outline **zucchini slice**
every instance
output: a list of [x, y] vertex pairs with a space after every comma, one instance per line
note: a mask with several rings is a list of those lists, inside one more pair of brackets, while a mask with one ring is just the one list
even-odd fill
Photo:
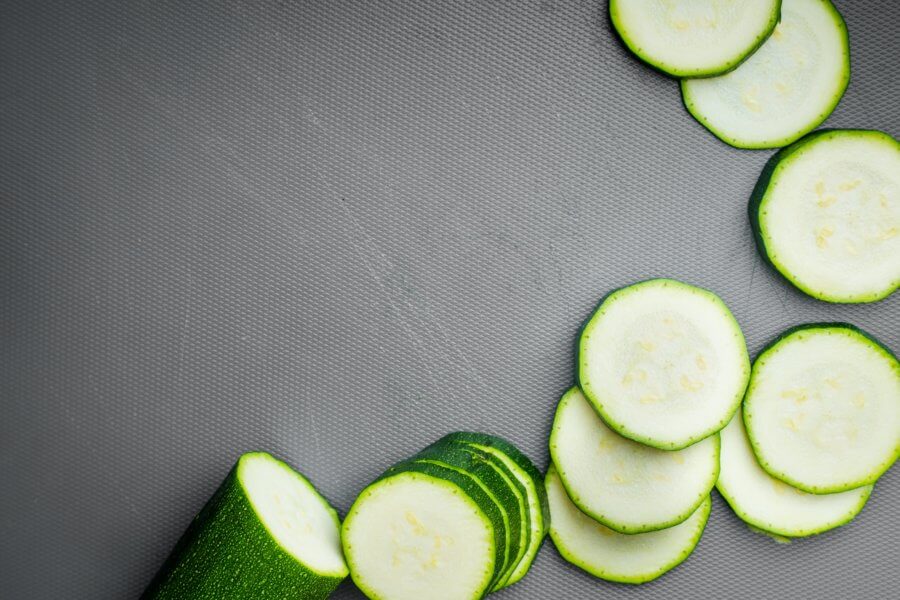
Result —
[[747, 58], [769, 37], [779, 19], [781, 0], [671, 0], [663, 3], [658, 0], [610, 0], [609, 10], [613, 26], [629, 49], [647, 64], [675, 77], [704, 77], [723, 74], [733, 69]]
[[772, 476], [808, 493], [821, 494], [841, 492], [874, 483], [900, 457], [900, 362], [875, 339], [850, 324], [803, 324], [784, 332], [756, 358], [744, 405], [743, 417], [750, 443], [761, 467]]
[[529, 518], [528, 523], [530, 531], [529, 543], [523, 557], [507, 582], [506, 586], [516, 583], [528, 572], [547, 534], [549, 527], [549, 510], [547, 496], [542, 476], [530, 459], [511, 443], [499, 437], [487, 434], [468, 432], [456, 432], [448, 435], [444, 439], [453, 443], [472, 446], [494, 457], [505, 465], [523, 487], [525, 491]]
[[797, 288], [820, 300], [844, 303], [872, 302], [885, 298], [900, 287], [900, 143], [884, 132], [867, 130], [823, 130], [809, 135], [775, 154], [766, 165], [751, 197], [749, 211], [758, 247], [763, 257]]
[[595, 520], [618, 533], [633, 534], [659, 530], [674, 526], [689, 518], [710, 494], [719, 474], [719, 437], [713, 435], [687, 448], [676, 451], [659, 450], [622, 437], [607, 427], [598, 416], [578, 388], [572, 388], [560, 399], [550, 437], [550, 455], [569, 497], [580, 510]]
[[146, 600], [195, 598], [213, 600], [226, 597], [238, 599], [327, 598], [349, 572], [341, 552], [340, 522], [335, 511], [305, 478], [284, 463], [263, 452], [253, 452], [242, 456], [213, 496], [193, 521], [161, 569], [142, 596]]
[[664, 530], [632, 535], [620, 534], [598, 523], [580, 511], [569, 499], [555, 470], [551, 464], [546, 480], [552, 518], [550, 535], [563, 558], [591, 574], [602, 579], [624, 583], [638, 584], [656, 579], [682, 562], [690, 555], [700, 539], [707, 522], [711, 506], [709, 496], [689, 518], [680, 524]]
[[583, 328], [578, 345], [578, 379], [582, 391], [609, 427], [627, 438], [662, 450], [672, 450], [684, 448], [714, 434], [727, 424], [740, 403], [750, 373], [750, 362], [740, 327], [722, 300], [712, 292], [670, 279], [654, 279], [616, 290], [604, 298]]
[[351, 507], [343, 525], [343, 546], [353, 581], [366, 596], [372, 599], [409, 600], [432, 598], [439, 600], [476, 600], [487, 594], [496, 578], [497, 561], [503, 550], [498, 551], [497, 540], [504, 536], [497, 531], [503, 526], [494, 518], [489, 517], [484, 508], [489, 504], [476, 502], [471, 481], [461, 476], [453, 476], [454, 471], [427, 464], [408, 464], [403, 469], [382, 476], [362, 492]]
[[716, 487], [737, 515], [748, 524], [768, 534], [787, 537], [802, 537], [821, 533], [845, 524], [850, 521], [862, 510], [872, 491], [872, 484], [840, 493], [817, 495], [804, 492], [768, 475], [759, 465], [748, 441], [742, 419], [742, 414], [739, 410], [728, 426], [722, 431], [721, 470]]
[[829, 116], [842, 97], [850, 78], [849, 42], [846, 26], [841, 16], [829, 0], [783, 0], [780, 22], [766, 42], [739, 67], [724, 75], [712, 78], [682, 80], [681, 87], [685, 107], [695, 118], [721, 140], [735, 147], [751, 149], [773, 148], [787, 145], [813, 130]]

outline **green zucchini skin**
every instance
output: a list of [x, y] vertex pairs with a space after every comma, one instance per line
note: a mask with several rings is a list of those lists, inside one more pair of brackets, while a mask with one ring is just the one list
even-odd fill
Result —
[[761, 216], [765, 209], [764, 202], [773, 180], [780, 169], [788, 165], [792, 156], [812, 142], [820, 138], [832, 137], [850, 132], [884, 134], [879, 130], [823, 128], [807, 135], [788, 146], [779, 150], [768, 159], [751, 194], [748, 204], [748, 215], [757, 249], [764, 262], [778, 273], [783, 279], [802, 292], [812, 297], [825, 302], [851, 304], [877, 302], [891, 295], [898, 288], [886, 289], [880, 294], [863, 295], [853, 299], [838, 299], [802, 284], [786, 269], [773, 260], [771, 251], [766, 244], [761, 225]]
[[[238, 478], [239, 460], [211, 498], [191, 523], [161, 568], [140, 597], [144, 600], [220, 600], [224, 599], [271, 600], [290, 598], [309, 600], [325, 600], [346, 576], [325, 576], [312, 571], [289, 554], [274, 540], [256, 514]], [[339, 517], [334, 513], [336, 524]]]

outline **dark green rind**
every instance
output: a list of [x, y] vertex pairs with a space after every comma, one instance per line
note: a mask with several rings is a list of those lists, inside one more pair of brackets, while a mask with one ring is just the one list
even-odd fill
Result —
[[559, 429], [556, 424], [562, 409], [573, 390], [568, 390], [558, 404], [550, 434], [549, 447], [552, 462], [555, 467], [556, 472], [569, 498], [583, 513], [612, 530], [624, 534], [637, 534], [651, 532], [669, 528], [679, 524], [690, 518], [708, 497], [718, 478], [720, 470], [718, 458], [721, 452], [721, 439], [718, 433], [714, 434], [715, 440], [717, 458], [715, 469], [703, 492], [689, 510], [668, 521], [661, 523], [651, 523], [636, 527], [622, 526], [604, 515], [585, 507], [582, 499], [574, 494], [560, 465], [561, 463], [557, 454], [556, 440], [560, 435], [564, 435]]
[[767, 161], [751, 194], [748, 209], [752, 232], [759, 252], [765, 262], [774, 269], [787, 281], [801, 291], [814, 298], [827, 302], [849, 304], [876, 302], [889, 296], [900, 287], [900, 278], [882, 291], [851, 297], [836, 297], [809, 287], [798, 281], [797, 277], [777, 261], [774, 250], [770, 250], [766, 243], [762, 223], [768, 191], [777, 185], [779, 174], [790, 166], [791, 157], [809, 147], [818, 140], [825, 141], [850, 134], [875, 134], [885, 137], [900, 148], [900, 143], [889, 135], [877, 130], [851, 129], [822, 129], [811, 133], [787, 147], [778, 151]]
[[[324, 575], [316, 573], [298, 561], [278, 544], [257, 516], [238, 478], [241, 457], [215, 493], [191, 523], [141, 597], [145, 600], [219, 600], [223, 599], [272, 600], [290, 598], [326, 599], [347, 575]], [[341, 526], [335, 511], [331, 509], [337, 527]], [[322, 504], [328, 506], [323, 497]]]
[[479, 477], [464, 470], [433, 458], [418, 458], [414, 457], [389, 468], [376, 482], [404, 472], [413, 472], [422, 473], [454, 483], [458, 487], [482, 510], [494, 526], [496, 552], [494, 570], [488, 589], [492, 590], [505, 575], [511, 560], [517, 550], [517, 539], [514, 548], [509, 526], [509, 517], [502, 503], [482, 481]]
[[[550, 517], [546, 492], [541, 474], [529, 459], [511, 443], [498, 437], [486, 434], [463, 432], [455, 432], [442, 439], [458, 445], [480, 449], [487, 448], [503, 456], [516, 468], [512, 473], [526, 495], [526, 506], [528, 510], [530, 539], [524, 555], [509, 579], [503, 587], [507, 587], [519, 581], [527, 574], [543, 543], [550, 525]], [[508, 467], [506, 463], [489, 452], [485, 455], [497, 458], [496, 464]]]
[[[550, 536], [563, 559], [590, 574], [601, 579], [614, 582], [634, 585], [646, 583], [655, 580], [684, 562], [693, 552], [700, 540], [705, 529], [711, 510], [712, 502], [708, 495], [705, 501], [697, 509], [703, 511], [703, 523], [699, 528], [693, 544], [679, 555], [677, 559], [655, 572], [645, 576], [632, 578], [620, 577], [598, 570], [594, 570], [588, 566], [583, 561], [566, 549], [564, 542], [554, 535], [551, 527]], [[554, 471], [552, 463], [547, 473], [548, 479]]]
[[723, 75], [737, 68], [762, 46], [769, 38], [780, 20], [782, 1], [778, 0], [776, 7], [765, 30], [757, 37], [752, 46], [743, 54], [725, 62], [721, 68], [706, 70], [689, 70], [681, 71], [668, 67], [664, 63], [655, 61], [644, 55], [641, 48], [628, 38], [618, 17], [618, 11], [617, 7], [619, 0], [610, 0], [609, 7], [610, 20], [616, 33], [628, 49], [638, 58], [647, 65], [665, 75], [676, 78], [705, 78]]
[[432, 461], [461, 470], [477, 478], [497, 500], [506, 516], [506, 524], [509, 532], [510, 546], [507, 565], [493, 591], [504, 587], [510, 576], [517, 567], [528, 546], [529, 535], [528, 514], [523, 511], [524, 498], [518, 494], [511, 479], [512, 475], [508, 475], [501, 470], [487, 454], [470, 447], [463, 447], [448, 441], [441, 440], [426, 448], [412, 458], [417, 461]]
[[348, 537], [345, 532], [353, 527], [356, 506], [360, 503], [364, 502], [376, 487], [383, 485], [395, 476], [411, 476], [428, 480], [435, 485], [442, 485], [454, 488], [454, 493], [465, 499], [483, 520], [485, 525], [492, 530], [495, 547], [493, 564], [487, 564], [484, 576], [484, 585], [472, 600], [483, 598], [490, 592], [492, 583], [497, 576], [498, 560], [502, 559], [505, 549], [497, 541], [505, 538], [505, 534], [497, 530], [498, 522], [490, 518], [483, 505], [478, 504], [467, 491], [472, 487], [472, 480], [454, 471], [425, 463], [420, 464], [409, 463], [408, 468], [391, 473], [385, 472], [360, 492], [350, 509], [342, 527], [342, 543], [344, 554], [350, 566], [350, 574], [355, 585], [371, 600], [390, 600], [381, 597], [368, 588], [365, 582], [354, 576], [352, 547], [348, 542]]
[[[672, 279], [664, 278], [655, 278], [641, 281], [615, 289], [603, 296], [594, 310], [583, 324], [576, 339], [576, 374], [577, 382], [584, 395], [607, 426], [624, 437], [661, 450], [678, 450], [683, 449], [717, 433], [729, 423], [731, 418], [741, 404], [750, 374], [750, 362], [746, 350], [746, 343], [739, 324], [722, 299], [712, 291]], [[693, 292], [702, 294], [721, 306], [730, 318], [745, 350], [746, 360], [744, 383], [740, 391], [733, 400], [731, 408], [725, 418], [710, 429], [675, 443], [661, 442], [635, 433], [614, 421], [605, 412], [601, 401], [582, 374], [587, 362], [584, 358], [583, 345], [590, 336], [590, 329], [595, 319], [601, 314], [605, 304], [613, 300], [620, 294], [627, 293], [646, 285], [656, 285], [681, 287]]]
[[852, 521], [862, 510], [870, 497], [873, 487], [869, 486], [867, 493], [862, 496], [858, 505], [849, 511], [843, 518], [816, 529], [804, 530], [785, 530], [771, 524], [759, 521], [749, 517], [739, 508], [739, 503], [720, 482], [716, 483], [716, 488], [735, 514], [739, 518], [752, 528], [756, 529], [760, 532], [774, 538], [780, 537], [787, 538], [800, 538], [820, 534], [845, 525]]
[[892, 363], [894, 371], [900, 376], [900, 362], [890, 349], [871, 334], [849, 323], [835, 322], [824, 322], [797, 325], [786, 330], [761, 350], [754, 362], [744, 401], [743, 420], [749, 442], [758, 463], [769, 475], [804, 492], [815, 494], [825, 494], [843, 492], [872, 484], [900, 458], [900, 440], [898, 440], [893, 456], [867, 477], [840, 486], [830, 487], [809, 486], [788, 477], [784, 474], [777, 472], [763, 458], [757, 445], [754, 440], [751, 409], [752, 405], [752, 393], [754, 389], [758, 365], [763, 366], [759, 361], [764, 361], [767, 354], [776, 351], [779, 344], [796, 335], [802, 336], [804, 332], [815, 330], [824, 331], [837, 329], [844, 330], [840, 335], [856, 335], [869, 344]]
[[846, 25], [841, 15], [829, 0], [823, 0], [832, 14], [836, 26], [843, 32], [844, 48], [844, 77], [840, 89], [829, 106], [811, 122], [792, 134], [786, 137], [761, 143], [747, 144], [730, 137], [713, 127], [706, 118], [699, 114], [687, 90], [684, 79], [680, 82], [683, 104], [690, 115], [720, 140], [734, 148], [753, 150], [779, 148], [789, 145], [815, 129], [829, 117], [841, 100], [849, 84], [851, 75], [849, 34]]

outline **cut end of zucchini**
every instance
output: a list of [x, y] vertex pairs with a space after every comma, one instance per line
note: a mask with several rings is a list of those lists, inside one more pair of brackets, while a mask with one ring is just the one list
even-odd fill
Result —
[[396, 600], [419, 600], [424, 597], [445, 600], [474, 600], [485, 594], [494, 575], [495, 544], [492, 523], [481, 510], [460, 488], [445, 480], [420, 473], [404, 472], [376, 481], [359, 495], [345, 521], [343, 532], [343, 544], [354, 582], [368, 597]]
[[820, 495], [806, 493], [770, 476], [759, 466], [746, 435], [741, 412], [738, 412], [727, 427], [722, 432], [721, 471], [716, 486], [735, 513], [753, 529], [770, 536], [779, 541], [785, 538], [803, 537], [821, 533], [845, 524], [850, 521], [861, 511], [872, 491], [871, 485], [840, 493]]
[[578, 373], [580, 387], [607, 424], [621, 435], [650, 446], [666, 450], [682, 449], [712, 435], [726, 425], [739, 404], [749, 376], [750, 364], [742, 332], [726, 305], [712, 292], [670, 279], [654, 279], [629, 286], [609, 294], [600, 304], [583, 329], [578, 348]]
[[752, 448], [760, 464], [770, 475], [804, 491], [815, 494], [837, 493], [873, 483], [900, 457], [900, 364], [888, 350], [868, 335], [847, 324], [811, 324], [789, 330], [760, 354], [755, 363], [744, 406], [744, 421]]
[[719, 469], [719, 440], [716, 434], [682, 450], [674, 451], [659, 450], [622, 437], [607, 427], [598, 416], [577, 387], [564, 394], [557, 410], [550, 437], [550, 452], [559, 475], [570, 499], [584, 512], [599, 522], [620, 533], [633, 534], [659, 530], [674, 526], [690, 517], [708, 496], [716, 481]]
[[900, 143], [883, 132], [860, 130], [830, 130], [812, 134], [774, 155], [765, 168], [751, 200], [750, 209], [757, 240], [765, 257], [785, 278], [807, 294], [825, 301], [847, 303], [871, 302], [883, 299], [900, 287]]
[[694, 550], [706, 525], [712, 504], [708, 496], [696, 511], [685, 522], [670, 528], [653, 532], [630, 535], [618, 533], [595, 521], [580, 511], [570, 500], [553, 466], [547, 472], [546, 483], [552, 518], [550, 535], [563, 558], [593, 575], [602, 579], [623, 583], [638, 584], [656, 579], [684, 561]]
[[739, 67], [720, 77], [682, 80], [682, 92], [685, 106], [696, 119], [720, 139], [735, 147], [751, 149], [773, 148], [787, 145], [813, 130], [831, 114], [847, 87], [850, 75], [849, 46], [846, 27], [842, 18], [829, 0], [783, 0], [781, 12], [781, 20], [768, 40]]
[[321, 575], [345, 577], [348, 573], [341, 549], [340, 536], [340, 523], [336, 513], [327, 502], [304, 477], [279, 460], [266, 453], [255, 452], [243, 455], [238, 462], [237, 477], [258, 517], [277, 543], [299, 562]]
[[780, 0], [758, 0], [751, 2], [740, 0], [674, 0], [662, 3], [657, 0], [610, 0], [610, 16], [614, 27], [630, 50], [648, 64], [672, 76], [679, 77], [703, 77], [722, 74], [736, 67], [759, 47], [773, 31], [780, 14]]

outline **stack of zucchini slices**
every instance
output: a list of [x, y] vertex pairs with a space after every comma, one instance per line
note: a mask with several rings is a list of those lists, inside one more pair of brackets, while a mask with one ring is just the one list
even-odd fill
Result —
[[550, 535], [564, 558], [600, 578], [625, 583], [642, 583], [656, 578], [682, 562], [695, 549], [710, 514], [710, 493], [719, 475], [720, 440], [718, 432], [728, 423], [741, 401], [751, 371], [742, 331], [724, 303], [709, 291], [669, 279], [657, 279], [638, 283], [615, 291], [605, 297], [585, 325], [579, 338], [577, 363], [579, 386], [568, 391], [559, 402], [550, 437], [551, 466], [546, 479], [552, 517]]
[[394, 465], [360, 493], [349, 512], [343, 526], [343, 547], [354, 583], [371, 599], [418, 600], [423, 598], [472, 600], [518, 582], [528, 571], [548, 530], [549, 513], [543, 479], [533, 463], [511, 443], [494, 436], [476, 433], [456, 432], [444, 437], [407, 460]]

